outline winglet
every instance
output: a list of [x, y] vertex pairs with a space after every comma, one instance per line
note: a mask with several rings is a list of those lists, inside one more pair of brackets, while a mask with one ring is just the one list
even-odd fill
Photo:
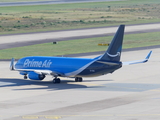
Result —
[[143, 63], [147, 62], [150, 57], [150, 56], [152, 52], [151, 50], [146, 57], [146, 58], [142, 60], [132, 61], [128, 62], [124, 62], [121, 64], [125, 65], [129, 65], [136, 64]]
[[147, 61], [149, 59], [152, 52], [153, 51], [150, 51], [146, 58]]
[[14, 65], [14, 58], [11, 59], [10, 70], [15, 70]]

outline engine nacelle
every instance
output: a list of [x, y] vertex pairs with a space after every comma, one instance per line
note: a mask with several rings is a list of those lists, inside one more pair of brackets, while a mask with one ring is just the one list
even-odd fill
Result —
[[46, 76], [42, 74], [38, 74], [34, 72], [29, 72], [28, 74], [28, 78], [34, 80], [43, 80], [45, 77]]

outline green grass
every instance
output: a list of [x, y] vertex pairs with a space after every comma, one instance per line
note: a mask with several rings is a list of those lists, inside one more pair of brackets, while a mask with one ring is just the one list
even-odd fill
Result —
[[[82, 53], [90, 52], [105, 51], [107, 48], [107, 46], [98, 46], [99, 43], [110, 43], [111, 39], [112, 41], [112, 36], [107, 36], [109, 37], [90, 38], [86, 39], [82, 39], [66, 41], [62, 41], [57, 44], [48, 43], [42, 44], [33, 45], [29, 46], [14, 48], [1, 50], [0, 53], [0, 59], [9, 59], [13, 57], [17, 59], [27, 56], [56, 56], [69, 54]], [[160, 45], [160, 35], [159, 37], [160, 32], [155, 32], [151, 33], [147, 33], [133, 34], [129, 34], [124, 36], [124, 40], [123, 49], [130, 48], [141, 47], [155, 45]]]
[[109, 26], [113, 25], [126, 24], [149, 23], [155, 22], [159, 22], [160, 20], [160, 16], [159, 12], [160, 6], [160, 1], [158, 0], [129, 0], [125, 1], [121, 1], [103, 2], [83, 3], [61, 4], [44, 5], [26, 6], [1, 7], [0, 8], [0, 34], [4, 34], [32, 32], [45, 31], [56, 30], [71, 29], [91, 27]]

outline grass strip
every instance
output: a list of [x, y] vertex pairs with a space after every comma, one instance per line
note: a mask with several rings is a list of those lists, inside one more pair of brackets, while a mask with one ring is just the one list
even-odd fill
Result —
[[[107, 48], [107, 46], [98, 46], [99, 43], [110, 43], [111, 39], [112, 41], [113, 36], [109, 36], [107, 37], [90, 38], [84, 39], [79, 39], [75, 40], [65, 41], [58, 42], [58, 44], [49, 43], [32, 45], [30, 46], [21, 47], [6, 49], [0, 51], [0, 59], [10, 59], [13, 57], [17, 59], [27, 56], [55, 56], [80, 53], [94, 52], [101, 51], [105, 51]], [[155, 32], [151, 33], [146, 33], [132, 34], [128, 34], [124, 36], [124, 38], [123, 49], [130, 48], [142, 47], [156, 45], [160, 45], [160, 35], [159, 37], [160, 32]]]

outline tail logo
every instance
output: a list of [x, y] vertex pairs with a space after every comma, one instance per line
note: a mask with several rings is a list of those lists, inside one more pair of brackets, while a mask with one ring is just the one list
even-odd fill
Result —
[[116, 52], [118, 53], [114, 55], [110, 54], [107, 52], [107, 55], [111, 57], [115, 57], [120, 56], [120, 52]]

